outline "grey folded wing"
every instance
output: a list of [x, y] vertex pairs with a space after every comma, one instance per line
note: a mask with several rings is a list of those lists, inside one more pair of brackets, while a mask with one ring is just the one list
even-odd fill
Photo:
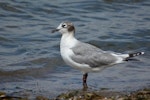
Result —
[[117, 60], [115, 56], [114, 56], [110, 54], [112, 53], [106, 52], [92, 45], [84, 43], [79, 43], [79, 44], [72, 48], [72, 49], [74, 53], [75, 54], [71, 56], [71, 59], [76, 62], [82, 64], [87, 64], [91, 67], [96, 68], [94, 67], [99, 67], [113, 64], [113, 63]]

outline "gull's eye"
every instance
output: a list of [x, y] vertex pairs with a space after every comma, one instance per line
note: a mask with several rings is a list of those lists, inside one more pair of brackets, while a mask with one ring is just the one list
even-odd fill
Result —
[[66, 24], [62, 24], [63, 29], [64, 28], [68, 26]]

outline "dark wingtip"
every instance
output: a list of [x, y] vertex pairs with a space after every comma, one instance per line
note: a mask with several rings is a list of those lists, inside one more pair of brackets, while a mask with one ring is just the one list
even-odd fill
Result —
[[129, 57], [133, 57], [137, 56], [142, 55], [145, 53], [143, 52], [138, 52], [136, 53], [131, 53], [130, 52]]

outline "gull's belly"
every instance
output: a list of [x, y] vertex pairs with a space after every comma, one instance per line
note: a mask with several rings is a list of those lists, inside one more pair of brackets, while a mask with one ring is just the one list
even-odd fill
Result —
[[73, 53], [70, 49], [65, 48], [61, 48], [61, 49], [60, 53], [61, 51], [61, 55], [66, 64], [70, 65], [74, 62], [72, 62], [70, 56], [74, 54]]
[[71, 57], [71, 56], [75, 56], [72, 50], [68, 48], [61, 48], [60, 53], [61, 51], [61, 55], [66, 64], [71, 66], [72, 67], [73, 67], [84, 72], [88, 72], [92, 71], [92, 68], [88, 65], [83, 63], [83, 64], [78, 63], [72, 60]]

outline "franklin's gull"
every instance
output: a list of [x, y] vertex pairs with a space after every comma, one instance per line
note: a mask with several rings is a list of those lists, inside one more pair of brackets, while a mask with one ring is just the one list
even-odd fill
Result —
[[139, 55], [143, 55], [144, 53], [145, 52], [140, 52], [127, 54], [117, 53], [108, 51], [104, 51], [99, 48], [87, 43], [84, 43], [78, 40], [74, 37], [75, 32], [75, 28], [73, 24], [70, 22], [62, 22], [56, 29], [52, 30], [52, 34], [53, 33], [57, 31], [61, 33], [62, 35], [60, 43], [60, 52], [62, 57], [66, 64], [67, 64], [77, 69], [82, 71], [84, 73], [83, 76], [83, 86], [86, 87], [87, 87], [87, 85], [86, 81], [88, 76], [88, 72], [92, 72], [99, 71], [105, 68], [116, 64], [123, 63], [127, 61], [132, 57], [138, 56]]

